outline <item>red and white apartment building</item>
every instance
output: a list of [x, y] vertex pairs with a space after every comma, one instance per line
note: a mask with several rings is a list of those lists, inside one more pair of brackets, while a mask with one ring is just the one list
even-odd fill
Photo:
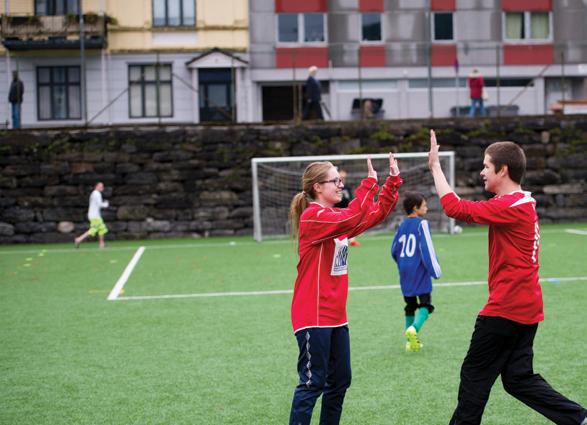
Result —
[[250, 121], [292, 120], [303, 108], [303, 85], [310, 66], [318, 66], [327, 120], [346, 120], [364, 117], [365, 101], [370, 100], [370, 116], [374, 118], [395, 119], [448, 116], [465, 113], [470, 102], [466, 76], [475, 68], [484, 75], [488, 97], [485, 104], [489, 114], [548, 114], [553, 103], [559, 100], [587, 99], [587, 3], [582, 0], [250, 0], [250, 37]]

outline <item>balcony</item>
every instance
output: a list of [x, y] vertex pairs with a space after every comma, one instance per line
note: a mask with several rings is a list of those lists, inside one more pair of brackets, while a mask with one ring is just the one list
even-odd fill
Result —
[[[1, 26], [0, 31], [1, 41], [5, 48], [12, 51], [23, 51], [57, 49], [80, 49], [80, 30], [79, 17], [75, 15], [53, 16], [3, 16], [1, 18]], [[89, 49], [101, 49], [107, 45], [107, 29], [108, 17], [94, 14], [84, 15], [84, 48]]]

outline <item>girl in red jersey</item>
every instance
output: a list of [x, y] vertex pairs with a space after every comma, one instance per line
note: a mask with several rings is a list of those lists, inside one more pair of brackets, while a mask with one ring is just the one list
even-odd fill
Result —
[[335, 204], [341, 201], [344, 184], [336, 167], [331, 162], [314, 162], [307, 167], [302, 178], [302, 191], [293, 198], [290, 210], [290, 221], [293, 236], [298, 238], [299, 261], [297, 266], [298, 274], [295, 284], [291, 310], [292, 325], [299, 347], [299, 355], [297, 365], [299, 381], [294, 393], [289, 424], [310, 424], [313, 408], [318, 397], [323, 394], [320, 424], [339, 424], [345, 393], [351, 381], [349, 331], [347, 326], [346, 307], [348, 288], [347, 260], [349, 239], [376, 225], [386, 218], [396, 205], [398, 197], [398, 189], [402, 183], [396, 160], [390, 152], [389, 157], [389, 175], [375, 203], [374, 198], [378, 194], [377, 176], [370, 159], [367, 160], [368, 174], [355, 193], [355, 197], [346, 208], [334, 208]]

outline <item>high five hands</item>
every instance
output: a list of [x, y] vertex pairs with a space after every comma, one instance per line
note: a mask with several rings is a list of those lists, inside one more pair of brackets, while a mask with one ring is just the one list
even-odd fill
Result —
[[392, 152], [389, 152], [389, 172], [391, 176], [396, 176], [400, 174], [400, 171], [396, 160]]
[[[392, 152], [390, 152], [389, 155], [389, 174], [393, 176], [396, 176], [400, 174], [399, 168], [394, 156]], [[373, 167], [372, 164], [371, 157], [368, 157], [367, 161], [368, 169], [368, 176], [366, 177], [371, 177], [376, 179], [377, 181], [377, 173]]]
[[439, 154], [439, 147], [434, 130], [430, 129], [430, 149], [428, 159], [428, 164], [431, 171], [435, 166], [440, 166]]

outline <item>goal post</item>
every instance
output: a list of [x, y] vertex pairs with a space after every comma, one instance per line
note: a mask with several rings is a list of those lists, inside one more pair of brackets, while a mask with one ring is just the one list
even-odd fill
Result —
[[[301, 178], [307, 165], [316, 161], [331, 161], [338, 169], [346, 172], [345, 186], [349, 187], [354, 196], [354, 190], [367, 175], [367, 158], [371, 157], [373, 166], [378, 173], [381, 184], [383, 174], [387, 175], [389, 167], [388, 154], [370, 154], [307, 156], [253, 158], [251, 161], [254, 233], [254, 239], [260, 242], [264, 239], [283, 236], [289, 234], [288, 212], [293, 195], [301, 191]], [[444, 215], [434, 187], [432, 176], [428, 168], [428, 152], [422, 152], [393, 154], [397, 160], [404, 183], [400, 189], [400, 198], [397, 206], [385, 221], [372, 230], [377, 231], [395, 231], [395, 227], [405, 216], [402, 206], [402, 193], [408, 190], [415, 190], [423, 193], [427, 200], [429, 210], [426, 217], [432, 228], [438, 231], [454, 233], [454, 221]], [[439, 153], [442, 167], [451, 186], [455, 186], [455, 151], [443, 151]]]

